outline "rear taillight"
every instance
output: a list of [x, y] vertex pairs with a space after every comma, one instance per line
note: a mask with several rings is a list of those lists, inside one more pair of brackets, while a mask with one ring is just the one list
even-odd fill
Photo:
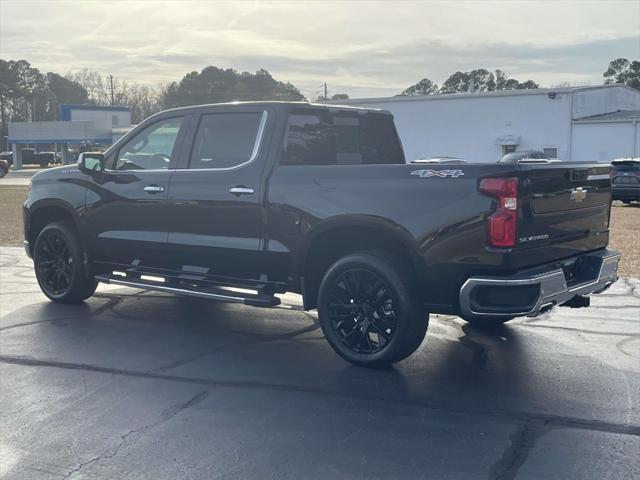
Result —
[[514, 247], [516, 243], [517, 224], [518, 190], [517, 178], [485, 178], [480, 181], [479, 188], [480, 192], [496, 199], [497, 203], [495, 210], [487, 219], [489, 242], [492, 247]]

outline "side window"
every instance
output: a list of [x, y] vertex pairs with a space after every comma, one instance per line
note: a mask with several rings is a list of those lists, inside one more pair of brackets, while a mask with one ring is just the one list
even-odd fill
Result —
[[121, 147], [116, 158], [114, 168], [116, 170], [134, 170], [167, 169], [173, 159], [175, 143], [184, 117], [176, 117], [154, 123], [133, 137]]
[[370, 164], [405, 164], [404, 157], [392, 118], [388, 115], [375, 113], [362, 114], [347, 112], [316, 112], [294, 113], [290, 114], [285, 155], [281, 161], [281, 165], [347, 165]]
[[516, 151], [516, 145], [503, 145], [502, 148], [502, 152], [503, 156], [514, 152]]
[[263, 126], [266, 119], [266, 112], [240, 112], [238, 113], [220, 113], [203, 115], [200, 121], [189, 164], [189, 169], [213, 169], [234, 167], [250, 161], [257, 152], [259, 146], [261, 125]]

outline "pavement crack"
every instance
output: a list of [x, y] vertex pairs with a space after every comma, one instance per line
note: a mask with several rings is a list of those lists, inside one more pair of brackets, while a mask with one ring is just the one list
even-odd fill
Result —
[[124, 298], [120, 296], [119, 297], [103, 295], [97, 296], [99, 298], [108, 298], [107, 302], [97, 308], [91, 312], [93, 316], [98, 316], [106, 311], [113, 310], [116, 306], [124, 301]]
[[623, 349], [629, 343], [638, 340], [640, 340], [640, 335], [630, 335], [625, 338], [619, 341], [616, 345], [616, 349], [624, 355], [627, 356], [634, 356]]
[[209, 390], [205, 390], [196, 394], [185, 402], [172, 407], [164, 411], [160, 418], [156, 421], [131, 430], [120, 436], [120, 441], [110, 452], [99, 455], [85, 462], [80, 463], [77, 467], [70, 471], [62, 480], [66, 480], [86, 467], [98, 461], [111, 459], [115, 457], [126, 443], [128, 438], [133, 435], [144, 432], [170, 420], [184, 410], [194, 406], [201, 402], [207, 397]]
[[473, 365], [472, 363], [473, 370], [478, 370], [484, 368], [488, 362], [489, 358], [489, 350], [487, 347], [476, 341], [473, 338], [463, 326], [463, 330], [465, 330], [465, 336], [459, 338], [460, 343], [473, 354]]
[[153, 370], [155, 372], [164, 372], [190, 363], [206, 357], [214, 355], [223, 350], [234, 347], [259, 344], [294, 338], [302, 334], [314, 331], [321, 327], [317, 321], [311, 325], [280, 335], [267, 336], [260, 338], [249, 338], [221, 345], [209, 350], [170, 363], [159, 367]]
[[433, 410], [468, 415], [480, 415], [506, 421], [534, 421], [541, 422], [550, 427], [558, 427], [630, 435], [640, 437], [640, 425], [624, 424], [613, 422], [516, 410], [493, 410], [485, 408], [461, 408], [426, 398], [410, 399], [361, 393], [347, 393], [339, 390], [322, 387], [244, 380], [218, 380], [209, 378], [180, 376], [146, 371], [125, 370], [102, 366], [35, 359], [27, 357], [0, 356], [0, 363], [30, 367], [46, 367], [111, 374], [135, 378], [146, 378], [187, 384], [200, 385], [210, 388], [258, 389], [283, 392], [290, 392], [322, 395], [329, 397], [386, 404], [413, 406]]
[[527, 323], [522, 323], [521, 326], [528, 328], [538, 328], [559, 330], [564, 331], [571, 332], [575, 332], [585, 334], [589, 334], [611, 336], [636, 337], [640, 335], [640, 333], [614, 332], [593, 330], [579, 328], [548, 325], [533, 324]]
[[2, 327], [0, 327], [0, 332], [3, 331], [35, 325], [43, 323], [53, 323], [57, 321], [61, 321], [69, 319], [68, 315], [63, 317], [54, 318], [48, 319], [36, 320], [32, 321], [19, 323]]
[[537, 440], [548, 431], [548, 428], [542, 424], [530, 420], [521, 425], [516, 432], [510, 436], [510, 442], [503, 452], [502, 456], [490, 469], [488, 477], [489, 480], [513, 480], [533, 449]]

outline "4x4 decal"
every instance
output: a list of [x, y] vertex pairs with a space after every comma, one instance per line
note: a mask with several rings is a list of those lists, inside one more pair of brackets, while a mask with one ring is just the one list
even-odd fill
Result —
[[434, 177], [445, 178], [457, 178], [464, 175], [463, 171], [458, 169], [452, 170], [451, 169], [445, 170], [422, 169], [420, 170], [415, 170], [411, 172], [411, 175], [415, 175], [424, 178]]

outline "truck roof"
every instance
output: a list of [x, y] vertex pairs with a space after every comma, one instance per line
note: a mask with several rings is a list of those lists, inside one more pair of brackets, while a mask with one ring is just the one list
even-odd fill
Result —
[[259, 107], [264, 106], [280, 106], [289, 109], [293, 107], [305, 107], [329, 110], [331, 111], [342, 110], [391, 114], [388, 110], [334, 104], [316, 103], [301, 101], [235, 101], [233, 102], [228, 102], [196, 105], [181, 107], [165, 110], [159, 113], [182, 111], [196, 111], [202, 109], [208, 109], [212, 107], [243, 106], [255, 106]]

